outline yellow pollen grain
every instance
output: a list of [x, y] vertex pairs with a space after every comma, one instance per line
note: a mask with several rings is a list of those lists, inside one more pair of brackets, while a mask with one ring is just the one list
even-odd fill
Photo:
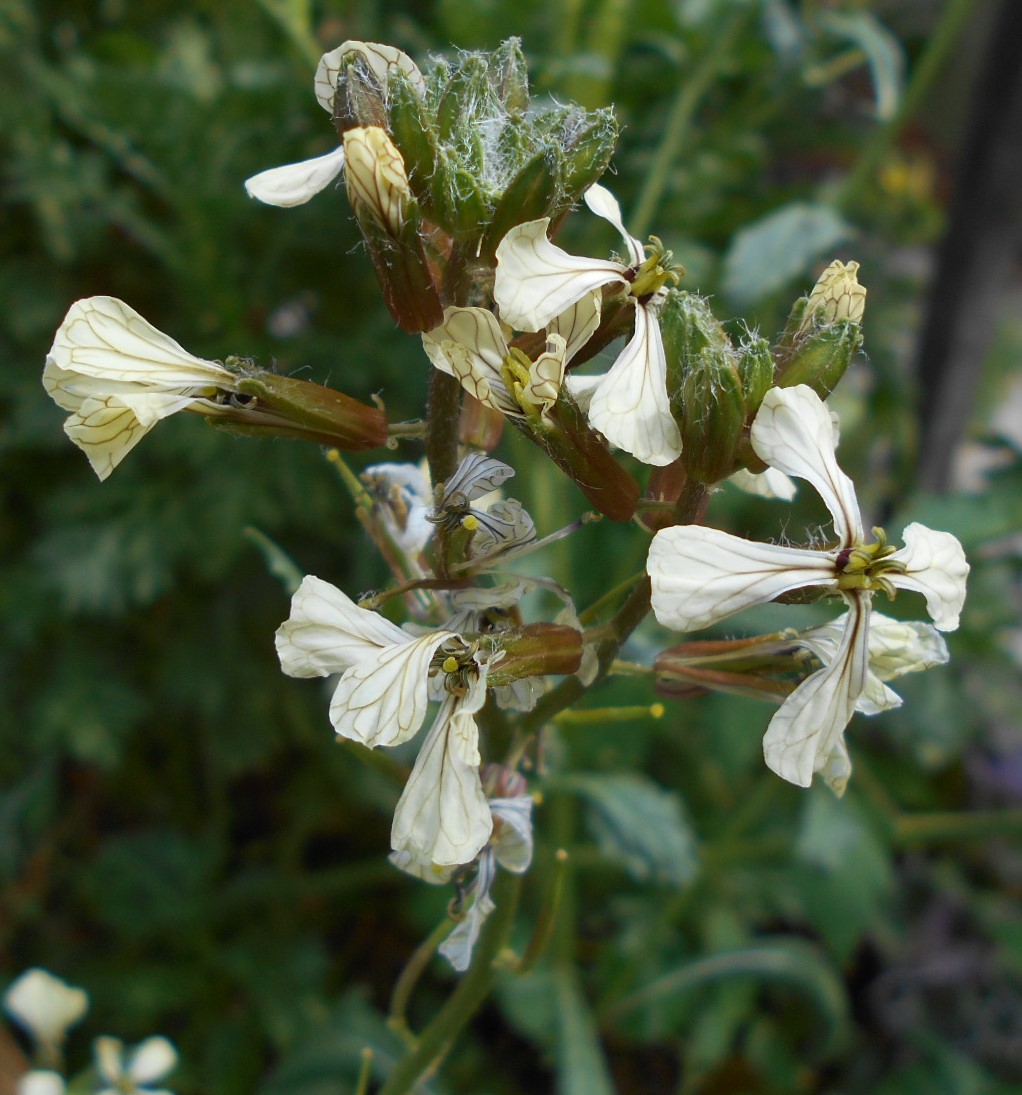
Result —
[[459, 667], [457, 659], [452, 656], [448, 656], [442, 664], [442, 668], [445, 673], [451, 674], [457, 671]]

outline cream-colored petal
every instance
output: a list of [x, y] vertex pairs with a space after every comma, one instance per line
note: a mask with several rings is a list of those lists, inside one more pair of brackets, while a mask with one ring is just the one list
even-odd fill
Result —
[[504, 322], [521, 331], [539, 331], [584, 296], [605, 285], [614, 283], [627, 284], [624, 274], [625, 267], [616, 262], [573, 256], [551, 243], [547, 236], [549, 217], [517, 225], [506, 234], [496, 250], [497, 266], [495, 276], [494, 297]]
[[416, 733], [425, 717], [429, 700], [429, 683], [428, 672], [433, 656], [444, 641], [454, 635], [450, 632], [437, 630], [415, 640], [406, 635], [400, 644], [386, 647], [347, 669], [341, 677], [331, 701], [329, 712], [331, 722], [338, 735], [360, 742], [370, 748], [396, 746]]
[[149, 431], [155, 423], [143, 426], [132, 411], [113, 396], [107, 399], [89, 399], [83, 402], [79, 411], [69, 416], [64, 425], [64, 432], [86, 455], [94, 471], [101, 481], [106, 479], [125, 457]]
[[594, 376], [590, 375], [584, 375], [568, 374], [565, 379], [565, 385], [574, 400], [583, 411], [587, 412], [595, 395], [604, 379], [603, 375]]
[[473, 887], [473, 898], [469, 908], [438, 949], [456, 971], [463, 972], [469, 968], [473, 951], [484, 923], [496, 907], [489, 894], [496, 871], [493, 853], [487, 848], [480, 858], [476, 877]]
[[562, 336], [549, 333], [545, 352], [539, 355], [529, 368], [529, 383], [525, 386], [523, 394], [527, 403], [540, 408], [542, 413], [546, 415], [557, 402], [563, 382], [566, 364], [565, 341]]
[[178, 1059], [177, 1050], [167, 1038], [160, 1036], [154, 1036], [144, 1040], [133, 1052], [128, 1068], [128, 1073], [135, 1084], [149, 1084], [162, 1078], [176, 1066]]
[[853, 482], [841, 470], [836, 461], [837, 434], [829, 411], [823, 401], [806, 384], [789, 388], [773, 388], [768, 391], [752, 425], [750, 436], [753, 449], [768, 464], [786, 474], [807, 480], [817, 489], [831, 514], [841, 548], [863, 542], [862, 520]]
[[426, 738], [395, 812], [391, 840], [395, 852], [408, 852], [442, 866], [470, 863], [489, 839], [493, 827], [490, 810], [481, 786], [478, 765], [478, 732], [473, 715], [480, 709], [485, 698], [485, 681], [477, 680], [464, 697], [450, 695], [446, 697]]
[[35, 1043], [52, 1051], [63, 1043], [67, 1030], [79, 1022], [88, 1009], [89, 999], [86, 991], [68, 984], [44, 969], [34, 967], [21, 974], [6, 990], [3, 1000], [5, 1010], [32, 1038]]
[[924, 595], [928, 611], [939, 631], [951, 631], [957, 629], [966, 593], [966, 581], [970, 568], [959, 540], [950, 533], [932, 530], [921, 524], [913, 522], [903, 532], [904, 547], [890, 557], [906, 566], [906, 573], [890, 575], [892, 583], [899, 588], [911, 589]]
[[509, 349], [496, 317], [484, 308], [451, 308], [446, 309], [444, 323], [422, 336], [423, 347], [432, 364], [441, 371], [456, 376], [466, 391], [481, 402], [504, 414], [520, 417], [524, 414], [507, 392], [502, 376], [502, 366]]
[[871, 616], [869, 647], [870, 669], [883, 681], [895, 679], [909, 673], [923, 670], [947, 663], [949, 656], [947, 644], [943, 637], [932, 625], [921, 622], [895, 620], [875, 611]]
[[551, 320], [547, 328], [548, 334], [559, 335], [565, 339], [565, 363], [568, 363], [589, 340], [598, 328], [600, 321], [602, 296], [597, 290], [584, 295], [562, 313]]
[[425, 89], [425, 81], [415, 62], [401, 50], [387, 44], [349, 40], [321, 57], [314, 78], [314, 87], [317, 100], [324, 109], [332, 115], [334, 111], [337, 81], [340, 74], [342, 60], [347, 54], [357, 53], [372, 73], [380, 87], [385, 90], [392, 72], [399, 69], [409, 78], [421, 94]]
[[870, 602], [868, 596], [849, 597], [848, 623], [833, 662], [807, 677], [784, 702], [771, 720], [764, 741], [764, 756], [768, 767], [789, 782], [805, 787], [810, 785], [814, 772], [826, 772], [831, 787], [841, 794], [850, 768], [841, 738], [865, 686], [867, 668]]
[[797, 487], [794, 481], [780, 470], [768, 467], [763, 473], [752, 473], [745, 469], [741, 469], [730, 476], [728, 481], [742, 491], [760, 497], [788, 501], [792, 500], [797, 492]]
[[85, 376], [129, 383], [173, 392], [192, 387], [207, 388], [233, 384], [235, 376], [218, 363], [198, 358], [184, 350], [177, 342], [154, 327], [132, 308], [116, 298], [98, 296], [79, 300], [70, 309], [56, 334], [48, 356], [60, 370]]
[[282, 165], [265, 170], [245, 180], [245, 188], [249, 196], [271, 206], [289, 208], [304, 204], [331, 184], [342, 172], [345, 162], [345, 149], [342, 145], [329, 153], [303, 161]]
[[745, 540], [713, 528], [692, 525], [671, 527], [658, 532], [652, 540], [647, 565], [652, 584], [652, 604], [657, 620], [666, 627], [681, 631], [698, 630], [753, 605], [769, 602], [784, 592], [806, 586], [825, 586], [835, 584], [834, 560], [828, 553]]
[[589, 209], [595, 214], [608, 222], [617, 229], [625, 244], [630, 264], [636, 266], [641, 265], [645, 257], [643, 245], [628, 233], [624, 226], [620, 205], [609, 190], [598, 184], [594, 184], [584, 193], [583, 198]]
[[588, 411], [589, 423], [604, 435], [611, 444], [631, 454], [644, 463], [659, 466], [670, 464], [681, 455], [680, 431], [672, 414], [666, 383], [666, 357], [657, 317], [648, 306], [638, 305], [635, 310], [635, 332], [593, 395]]
[[65, 1095], [66, 1085], [62, 1077], [59, 1073], [49, 1070], [31, 1070], [18, 1078], [15, 1095]]
[[329, 583], [310, 575], [305, 577], [292, 598], [290, 616], [276, 631], [276, 648], [284, 673], [296, 677], [324, 676], [340, 672], [359, 662], [374, 658], [380, 650], [414, 641], [412, 637], [378, 614], [359, 607], [341, 591]]
[[524, 873], [531, 864], [533, 853], [532, 797], [528, 794], [510, 798], [496, 798], [490, 800], [490, 808], [495, 820], [495, 833], [492, 841], [497, 861], [505, 869], [518, 874]]

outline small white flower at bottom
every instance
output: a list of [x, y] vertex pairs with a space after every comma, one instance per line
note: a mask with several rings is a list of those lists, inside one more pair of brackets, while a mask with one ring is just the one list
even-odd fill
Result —
[[164, 1037], [154, 1036], [145, 1040], [127, 1055], [121, 1040], [110, 1037], [99, 1037], [94, 1044], [97, 1071], [104, 1086], [98, 1090], [97, 1095], [174, 1095], [168, 1089], [151, 1086], [167, 1075], [177, 1065], [178, 1055], [172, 1043]]
[[82, 989], [72, 986], [41, 968], [32, 968], [20, 975], [8, 988], [3, 999], [5, 1010], [32, 1038], [37, 1047], [45, 1053], [57, 1051], [63, 1043], [68, 1029], [80, 1021], [88, 1009], [89, 1001], [87, 993]]

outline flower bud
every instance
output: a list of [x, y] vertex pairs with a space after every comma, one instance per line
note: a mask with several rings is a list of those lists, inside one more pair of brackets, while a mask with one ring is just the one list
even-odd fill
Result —
[[400, 72], [421, 94], [425, 85], [421, 74], [414, 62], [399, 49], [385, 44], [355, 41], [347, 41], [338, 48], [323, 55], [319, 63], [314, 82], [317, 99], [332, 116], [339, 134], [357, 126], [386, 126], [389, 85], [392, 78]]
[[835, 260], [822, 274], [810, 294], [795, 303], [776, 351], [778, 371], [777, 385], [784, 387], [807, 384], [823, 399], [832, 392], [862, 344], [861, 322], [867, 290], [857, 282], [858, 262], [845, 263]]
[[490, 204], [478, 173], [470, 170], [447, 147], [440, 147], [437, 152], [436, 165], [431, 184], [431, 212], [436, 221], [445, 231], [459, 239], [468, 239], [479, 234], [490, 217]]
[[435, 169], [436, 152], [432, 128], [428, 121], [426, 109], [417, 84], [400, 69], [392, 74], [389, 83], [388, 110], [389, 130], [395, 144], [403, 159], [409, 182], [420, 201], [429, 194], [429, 181]]
[[437, 107], [436, 118], [437, 135], [439, 143], [445, 145], [453, 144], [457, 146], [463, 144], [477, 124], [480, 117], [494, 117], [498, 112], [488, 71], [487, 58], [481, 54], [468, 54], [457, 69], [450, 75]]
[[618, 140], [619, 124], [613, 110], [608, 108], [589, 114], [573, 113], [564, 120], [564, 143], [565, 163], [563, 175], [564, 196], [563, 203], [565, 208], [577, 201], [585, 191], [602, 177], [609, 165]]
[[507, 186], [497, 203], [483, 239], [481, 254], [491, 261], [497, 246], [511, 228], [520, 223], [545, 217], [551, 210], [561, 191], [562, 157], [558, 149], [545, 149], [527, 162]]
[[[256, 372], [238, 378], [233, 391], [218, 399], [216, 413], [207, 418], [212, 424], [236, 433], [290, 437], [351, 451], [381, 447], [387, 440], [387, 417], [382, 409], [364, 404], [338, 391], [311, 382], [267, 372]], [[228, 358], [225, 364], [229, 367], [237, 364], [237, 359]]]
[[371, 126], [348, 130], [344, 135], [345, 161], [345, 176], [350, 203], [357, 219], [371, 218], [395, 237], [400, 236], [408, 220], [409, 211], [414, 199], [411, 193], [403, 159], [384, 129]]
[[492, 662], [487, 683], [493, 687], [503, 686], [523, 678], [542, 675], [568, 675], [577, 671], [581, 663], [583, 648], [582, 632], [570, 627], [549, 623], [535, 623], [524, 627], [499, 633], [499, 644], [505, 655], [498, 661]]
[[767, 340], [751, 334], [738, 348], [738, 372], [742, 383], [746, 418], [747, 423], [754, 418], [766, 393], [774, 384], [774, 359]]
[[513, 37], [504, 41], [493, 51], [490, 61], [490, 79], [495, 95], [506, 111], [512, 114], [523, 114], [528, 111], [530, 100], [527, 67], [519, 38]]
[[410, 189], [402, 157], [386, 132], [377, 126], [348, 130], [344, 136], [346, 155], [345, 173], [350, 201], [375, 269], [387, 306], [402, 329], [413, 333], [431, 329], [442, 321], [443, 311], [419, 233], [420, 220], [418, 204]]

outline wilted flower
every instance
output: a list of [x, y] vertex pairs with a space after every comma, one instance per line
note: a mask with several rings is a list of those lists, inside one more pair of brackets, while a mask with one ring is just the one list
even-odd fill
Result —
[[358, 607], [341, 591], [314, 576], [306, 576], [293, 598], [289, 619], [277, 630], [276, 643], [283, 671], [291, 676], [306, 677], [341, 674], [330, 705], [330, 718], [337, 734], [371, 747], [397, 745], [413, 737], [425, 719], [433, 678], [437, 678], [443, 698], [395, 811], [391, 847], [444, 866], [470, 862], [489, 837], [492, 825], [479, 777], [478, 729], [474, 717], [484, 705], [489, 656], [451, 631], [437, 630], [415, 638], [377, 614]]
[[842, 733], [867, 685], [870, 610], [873, 594], [880, 589], [892, 597], [899, 588], [921, 592], [938, 630], [955, 630], [963, 602], [968, 565], [957, 538], [913, 522], [904, 530], [905, 547], [897, 551], [887, 545], [882, 530], [874, 529], [878, 541], [866, 545], [854, 486], [835, 463], [836, 434], [829, 412], [818, 396], [805, 386], [769, 390], [751, 429], [751, 443], [758, 456], [772, 467], [814, 484], [831, 513], [839, 543], [829, 551], [755, 543], [703, 526], [679, 526], [662, 530], [653, 538], [648, 561], [654, 611], [661, 624], [684, 632], [704, 627], [753, 605], [768, 602], [788, 591], [804, 587], [820, 587], [840, 595], [849, 606], [844, 628], [830, 663], [806, 679], [783, 704], [770, 723], [763, 745], [767, 764], [783, 778], [807, 787], [816, 771], [838, 792], [843, 789], [851, 769]]
[[[333, 118], [337, 101], [337, 86], [343, 62], [355, 62], [364, 70], [366, 79], [377, 83], [384, 97], [391, 72], [399, 69], [421, 89], [424, 85], [421, 74], [413, 61], [399, 49], [384, 44], [353, 41], [347, 41], [339, 47], [322, 55], [313, 81], [318, 102]], [[307, 160], [265, 170], [247, 180], [245, 186], [249, 195], [267, 204], [282, 207], [291, 207], [303, 204], [328, 186], [340, 175], [345, 165], [345, 145], [341, 144], [335, 151]]]
[[5, 1010], [32, 1038], [42, 1058], [50, 1063], [58, 1057], [68, 1029], [76, 1024], [83, 1017], [89, 1006], [88, 994], [83, 990], [69, 985], [59, 978], [40, 968], [32, 968], [25, 972], [10, 985], [3, 997]]
[[670, 264], [670, 255], [655, 241], [646, 260], [642, 244], [624, 230], [619, 205], [607, 189], [595, 184], [583, 196], [590, 209], [616, 227], [625, 242], [627, 263], [572, 256], [548, 240], [549, 218], [526, 222], [511, 229], [498, 247], [494, 296], [503, 321], [522, 331], [539, 331], [585, 296], [608, 285], [618, 285], [630, 294], [635, 304], [635, 331], [607, 374], [595, 384], [588, 411], [590, 424], [616, 446], [652, 465], [666, 465], [677, 459], [681, 451], [680, 432], [672, 414], [667, 388], [665, 351], [657, 317], [664, 285], [679, 277]]
[[123, 1043], [118, 1039], [111, 1037], [99, 1037], [94, 1044], [97, 1071], [103, 1086], [98, 1090], [97, 1095], [173, 1095], [167, 1089], [152, 1087], [174, 1068], [178, 1059], [177, 1051], [171, 1042], [164, 1037], [157, 1036], [146, 1039], [126, 1056]]

